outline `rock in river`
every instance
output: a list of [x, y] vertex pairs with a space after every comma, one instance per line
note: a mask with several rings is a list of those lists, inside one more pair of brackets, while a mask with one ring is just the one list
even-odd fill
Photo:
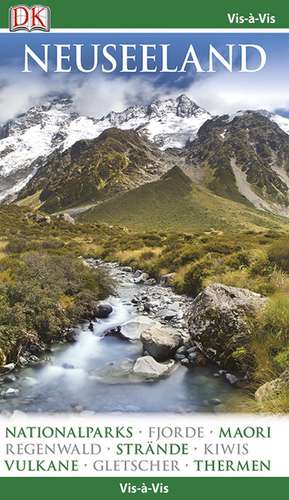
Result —
[[111, 305], [107, 303], [101, 303], [98, 303], [95, 310], [95, 315], [97, 318], [104, 319], [106, 318], [112, 313], [113, 309]]
[[129, 383], [138, 383], [142, 381], [151, 381], [160, 378], [169, 374], [175, 364], [174, 359], [163, 363], [160, 363], [150, 356], [144, 356], [139, 358], [135, 361], [130, 359], [125, 359], [108, 363], [100, 369], [91, 371], [89, 377], [89, 378], [98, 380], [104, 383], [114, 384], [118, 384], [122, 382]]
[[106, 363], [103, 367], [95, 370], [91, 370], [89, 378], [93, 378], [100, 381], [104, 383], [120, 383], [120, 381], [125, 380], [132, 372], [134, 361], [128, 358], [124, 358], [126, 359], [118, 360]]
[[9, 387], [5, 392], [4, 390], [2, 395], [6, 398], [10, 398], [17, 397], [19, 394], [20, 390], [15, 388]]
[[[132, 340], [140, 339], [142, 332], [143, 332], [153, 325], [156, 324], [156, 321], [149, 318], [150, 317], [140, 315], [136, 319], [132, 319], [122, 325], [121, 328], [122, 333], [127, 337]], [[160, 327], [161, 327], [161, 323], [158, 323]]]
[[174, 361], [172, 360], [162, 363], [157, 362], [152, 356], [147, 355], [137, 359], [134, 365], [133, 370], [134, 374], [144, 378], [155, 379], [168, 375], [174, 365]]
[[139, 276], [134, 279], [135, 283], [139, 284], [141, 283], [145, 283], [149, 278], [149, 274], [145, 273], [143, 273]]
[[251, 355], [248, 346], [258, 311], [265, 305], [266, 299], [260, 295], [249, 290], [227, 286], [220, 284], [215, 284], [209, 286], [195, 298], [190, 309], [189, 322], [189, 330], [192, 340], [200, 343], [204, 351], [210, 348], [215, 350], [216, 354], [214, 361], [218, 361], [221, 367], [230, 370], [235, 370], [242, 374], [246, 374], [250, 370], [252, 363]]
[[142, 332], [141, 336], [141, 340], [143, 344], [144, 350], [147, 352], [157, 360], [160, 361], [164, 361], [170, 359], [174, 357], [176, 351], [180, 346], [182, 342], [182, 338], [180, 333], [173, 329], [160, 326], [156, 324]]
[[132, 340], [121, 332], [121, 327], [119, 326], [105, 332], [103, 337], [111, 337], [116, 338], [122, 341], [129, 342]]

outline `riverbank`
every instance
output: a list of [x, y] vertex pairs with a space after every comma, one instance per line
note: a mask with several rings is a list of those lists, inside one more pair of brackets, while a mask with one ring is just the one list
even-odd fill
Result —
[[[101, 257], [105, 262], [118, 261], [123, 268], [131, 267], [136, 271], [148, 274], [152, 290], [156, 293], [155, 282], [171, 285], [174, 291], [186, 294], [190, 301], [201, 291], [203, 315], [198, 316], [198, 327], [192, 321], [191, 336], [203, 327], [202, 322], [208, 312], [205, 299], [217, 295], [217, 304], [221, 319], [225, 312], [226, 322], [229, 317], [221, 306], [223, 302], [222, 295], [239, 294], [238, 290], [230, 291], [230, 287], [239, 287], [247, 289], [246, 295], [251, 296], [255, 292], [266, 298], [266, 307], [257, 312], [253, 328], [245, 331], [245, 338], [239, 338], [237, 349], [230, 349], [234, 343], [222, 339], [222, 328], [218, 328], [216, 337], [208, 329], [206, 333], [205, 357], [234, 375], [236, 363], [241, 365], [241, 379], [245, 377], [243, 368], [250, 365], [251, 394], [264, 383], [265, 387], [257, 395], [262, 400], [262, 408], [273, 413], [288, 412], [288, 333], [289, 329], [288, 310], [288, 244], [285, 236], [274, 231], [246, 231], [236, 234], [213, 230], [197, 234], [171, 233], [134, 233], [123, 227], [109, 226], [105, 224], [80, 224], [69, 218], [62, 219], [29, 212], [11, 205], [0, 209], [0, 326], [0, 364], [25, 365], [46, 365], [46, 358], [52, 355], [44, 350], [55, 342], [69, 340], [72, 325], [77, 325], [84, 317], [90, 317], [97, 300], [107, 296], [109, 291], [102, 288], [107, 281], [99, 276], [96, 281], [92, 277], [95, 271], [84, 265], [81, 257], [97, 259]], [[139, 314], [153, 316], [157, 311], [157, 297], [151, 297], [148, 301], [140, 292], [142, 285], [139, 281], [133, 304], [128, 304]], [[215, 353], [211, 348], [211, 341], [218, 338], [229, 354], [230, 366], [223, 366], [222, 352]], [[191, 365], [196, 353], [187, 351], [177, 353], [179, 361]], [[172, 306], [168, 304], [169, 327], [181, 326], [173, 323], [177, 319], [171, 311]], [[15, 376], [8, 366], [5, 374], [10, 380]], [[234, 299], [232, 305], [234, 311], [239, 301]], [[109, 342], [112, 333], [102, 342]], [[141, 281], [143, 277], [137, 276], [134, 280]], [[164, 320], [162, 311], [160, 323]], [[7, 394], [12, 400], [13, 393]], [[197, 359], [203, 363], [202, 356]], [[171, 377], [177, 372], [173, 369]], [[229, 327], [227, 333], [233, 332]]]
[[[244, 411], [251, 399], [242, 390], [232, 386], [214, 365], [187, 367], [181, 364], [181, 360], [174, 360], [174, 369], [156, 379], [131, 372], [138, 359], [143, 358], [143, 345], [140, 337], [143, 330], [153, 323], [158, 322], [165, 328], [169, 328], [181, 334], [184, 341], [189, 338], [185, 324], [186, 310], [192, 299], [176, 295], [171, 289], [158, 285], [146, 285], [142, 283], [136, 283], [133, 273], [113, 264], [102, 263], [99, 265], [109, 271], [117, 284], [118, 296], [108, 298], [114, 311], [106, 318], [92, 321], [93, 332], [89, 321], [85, 323], [75, 331], [77, 340], [74, 344], [54, 344], [48, 357], [43, 365], [27, 368], [14, 372], [16, 379], [13, 383], [7, 383], [6, 387], [20, 391], [15, 396], [0, 400], [0, 409], [1, 413], [38, 412], [53, 413], [62, 412], [86, 414], [101, 412], [163, 412], [182, 413], [201, 412]], [[138, 296], [153, 298], [155, 303], [153, 309], [149, 312], [142, 310], [145, 302], [134, 303]], [[126, 337], [135, 336], [128, 341], [123, 341], [116, 335], [105, 335], [119, 327]], [[167, 312], [175, 307], [178, 312], [174, 318]], [[161, 365], [166, 362], [157, 362]]]
[[81, 321], [95, 316], [98, 302], [113, 293], [113, 284], [102, 270], [94, 270], [87, 267], [83, 261], [72, 254], [62, 255], [41, 251], [32, 252], [9, 256], [1, 261], [0, 273], [2, 280], [0, 291], [0, 319], [1, 323], [0, 348], [0, 369], [1, 373], [11, 372], [14, 367], [38, 363], [40, 357], [54, 341], [74, 341], [72, 327], [76, 325]]

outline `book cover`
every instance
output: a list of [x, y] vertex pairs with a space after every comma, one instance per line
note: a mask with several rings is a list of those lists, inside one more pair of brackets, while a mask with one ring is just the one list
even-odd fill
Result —
[[46, 491], [77, 498], [81, 495], [118, 498], [177, 498], [196, 494], [220, 498], [257, 493], [268, 498], [288, 485], [289, 343], [289, 178], [288, 8], [278, 3], [254, 6], [247, 3], [194, 6], [183, 0], [170, 11], [163, 1], [156, 6], [150, 0], [137, 11], [135, 3], [98, 5], [88, 0], [79, 5], [51, 0], [42, 4], [0, 2], [0, 478], [1, 492], [33, 499]]

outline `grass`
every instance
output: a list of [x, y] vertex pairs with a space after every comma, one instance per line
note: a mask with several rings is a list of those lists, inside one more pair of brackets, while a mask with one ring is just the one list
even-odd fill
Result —
[[93, 222], [100, 221], [112, 224], [123, 225], [133, 230], [142, 231], [179, 231], [186, 232], [220, 230], [258, 230], [266, 228], [284, 230], [288, 229], [288, 223], [280, 217], [273, 216], [228, 199], [223, 198], [195, 185], [179, 168], [175, 167], [158, 181], [146, 184], [105, 202], [80, 215], [80, 220]]
[[[264, 214], [253, 212], [262, 225], [253, 226], [246, 221], [242, 230], [236, 226], [219, 228], [202, 227], [199, 220], [194, 231], [176, 229], [168, 231], [156, 221], [157, 229], [144, 230], [142, 223], [137, 231], [121, 226], [97, 222], [83, 222], [73, 225], [64, 223], [53, 218], [50, 224], [40, 224], [26, 217], [28, 210], [21, 206], [0, 207], [0, 287], [2, 297], [7, 287], [16, 285], [14, 270], [22, 263], [35, 254], [52, 258], [56, 256], [64, 258], [67, 267], [80, 256], [98, 257], [123, 263], [146, 271], [157, 278], [167, 273], [175, 273], [173, 284], [177, 292], [186, 293], [194, 296], [209, 284], [219, 282], [234, 286], [247, 288], [261, 293], [269, 297], [268, 306], [259, 318], [249, 347], [255, 360], [255, 367], [251, 382], [251, 390], [255, 389], [263, 383], [279, 376], [289, 363], [289, 254], [289, 237], [286, 233], [286, 224]], [[65, 318], [69, 318], [77, 303], [76, 297], [61, 289], [56, 302], [63, 312]], [[0, 355], [2, 363], [16, 353], [14, 341], [21, 329], [10, 319], [10, 327], [11, 345], [7, 351], [2, 349]], [[289, 411], [286, 398], [282, 396], [272, 404], [272, 411]], [[249, 209], [241, 208], [246, 211], [238, 214], [253, 213]], [[263, 226], [266, 220], [271, 221], [268, 228]], [[58, 323], [53, 320], [52, 327], [53, 332]], [[171, 184], [171, 179], [166, 178], [165, 183]], [[266, 403], [266, 411], [270, 411], [270, 405]], [[226, 212], [226, 216], [229, 221], [231, 214]], [[152, 217], [150, 224], [153, 228], [154, 221]], [[27, 278], [21, 280], [27, 285]], [[33, 333], [38, 335], [36, 326]], [[188, 195], [187, 187], [182, 186]]]
[[146, 260], [151, 262], [154, 258], [159, 256], [162, 250], [161, 248], [157, 247], [152, 247], [144, 246], [140, 248], [132, 250], [121, 250], [115, 253], [115, 257], [117, 261], [125, 265], [129, 265], [131, 264], [137, 266], [137, 263], [140, 262], [144, 264]]
[[30, 195], [23, 199], [21, 199], [16, 202], [17, 206], [22, 207], [28, 208], [32, 210], [39, 210], [41, 207], [42, 203], [40, 200], [40, 198], [41, 190], [39, 190], [34, 193], [35, 194]]

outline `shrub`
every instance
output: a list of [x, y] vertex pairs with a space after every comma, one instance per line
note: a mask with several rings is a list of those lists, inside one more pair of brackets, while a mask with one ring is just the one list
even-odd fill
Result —
[[139, 259], [140, 257], [140, 261], [146, 261], [152, 259], [155, 255], [156, 254], [152, 251], [146, 251], [142, 253], [141, 252]]
[[203, 267], [198, 263], [192, 265], [186, 273], [184, 277], [183, 292], [194, 297], [198, 295], [202, 291], [203, 287], [203, 283], [206, 273]]
[[232, 269], [236, 269], [235, 270], [239, 269], [243, 267], [248, 267], [250, 263], [248, 252], [240, 251], [230, 255], [225, 261], [226, 265]]
[[289, 241], [288, 239], [281, 240], [277, 241], [271, 245], [271, 247], [268, 252], [269, 261], [275, 265], [280, 269], [286, 272], [289, 272]]
[[272, 337], [275, 341], [283, 343], [289, 343], [289, 296], [284, 295], [280, 294], [275, 296], [270, 299], [262, 317], [263, 323], [264, 332]]
[[9, 241], [5, 249], [6, 253], [11, 254], [15, 253], [16, 254], [24, 252], [28, 250], [30, 246], [29, 242], [26, 239], [22, 238], [14, 238]]
[[[282, 363], [285, 357], [281, 353], [285, 351], [289, 348], [289, 296], [277, 295], [269, 299], [266, 308], [260, 314], [258, 326], [252, 339], [252, 351], [256, 361], [255, 380], [261, 383], [263, 383], [277, 377], [283, 370]], [[278, 358], [279, 353], [280, 357]]]
[[53, 250], [62, 248], [65, 246], [63, 241], [56, 239], [52, 239], [44, 241], [41, 243], [41, 247], [46, 250]]
[[283, 371], [287, 368], [289, 367], [289, 345], [286, 349], [281, 351], [274, 357], [273, 361], [277, 371], [281, 373]]
[[267, 276], [272, 273], [272, 266], [269, 261], [267, 253], [263, 250], [259, 249], [254, 249], [254, 250], [250, 252], [249, 257], [250, 255], [250, 274], [253, 276]]
[[91, 314], [96, 300], [103, 299], [113, 292], [113, 284], [103, 271], [90, 269], [79, 259], [70, 255], [57, 255], [38, 252], [30, 252], [23, 255], [21, 259], [13, 259], [13, 266], [10, 270], [11, 280], [0, 282], [0, 350], [4, 354], [3, 359], [17, 356], [18, 352], [31, 342], [36, 343], [46, 342], [63, 336], [63, 328], [76, 323], [83, 317]]

